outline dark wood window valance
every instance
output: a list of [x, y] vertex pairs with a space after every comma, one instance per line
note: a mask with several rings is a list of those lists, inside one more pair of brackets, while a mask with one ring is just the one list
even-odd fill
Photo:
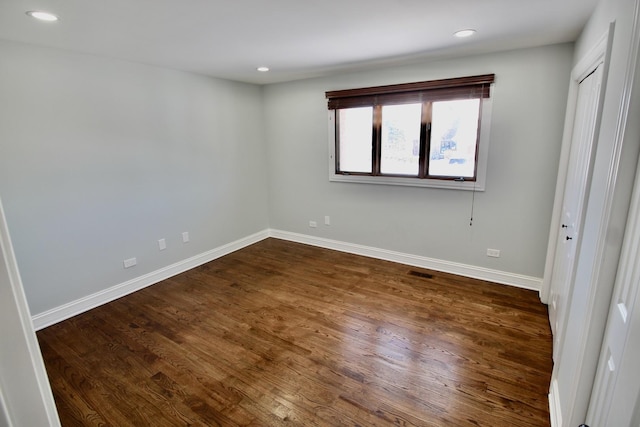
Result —
[[482, 75], [400, 84], [352, 89], [332, 91], [326, 92], [329, 110], [377, 105], [382, 104], [395, 104], [428, 101], [438, 101], [467, 98], [490, 98], [490, 85], [495, 81], [495, 74]]

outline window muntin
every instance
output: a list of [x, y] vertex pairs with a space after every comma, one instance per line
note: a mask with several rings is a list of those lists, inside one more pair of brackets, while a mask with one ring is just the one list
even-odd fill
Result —
[[[427, 186], [446, 188], [476, 189], [476, 180], [480, 177], [481, 182], [479, 188], [484, 188], [491, 103], [489, 97], [495, 75], [478, 76], [340, 91], [327, 92], [330, 114], [330, 132], [335, 131], [330, 148], [333, 167], [330, 171], [333, 181], [365, 182], [389, 184]], [[342, 112], [366, 106], [371, 106], [371, 133], [371, 141], [366, 150], [361, 139], [360, 151], [366, 154], [366, 162], [371, 162], [371, 167], [361, 168], [356, 172], [347, 170], [341, 158], [342, 136], [338, 131]], [[480, 127], [485, 120], [485, 128]]]

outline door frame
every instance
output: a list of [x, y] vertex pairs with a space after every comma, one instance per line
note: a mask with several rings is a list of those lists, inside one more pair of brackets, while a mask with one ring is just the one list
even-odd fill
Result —
[[0, 200], [0, 284], [0, 292], [3, 296], [1, 321], [4, 341], [11, 346], [11, 357], [3, 358], [0, 368], [0, 423], [8, 423], [8, 427], [23, 425], [37, 425], [55, 427], [60, 426], [56, 406], [26, 300], [2, 205]]
[[[623, 245], [620, 257], [604, 336], [595, 380], [587, 414], [587, 421], [593, 425], [599, 425], [607, 419], [614, 397], [618, 399], [616, 403], [620, 406], [620, 398], [624, 399], [623, 406], [630, 408], [627, 414], [616, 413], [620, 421], [634, 425], [640, 425], [640, 388], [637, 383], [640, 375], [636, 368], [638, 350], [640, 346], [637, 334], [640, 323], [640, 260], [638, 260], [640, 235], [640, 158], [637, 164], [635, 177], [625, 230]], [[621, 100], [622, 112], [626, 115], [618, 122], [617, 137], [621, 140], [640, 141], [640, 129], [626, 126], [630, 109], [638, 110], [640, 74], [640, 1], [636, 0], [632, 33], [625, 78], [625, 98]], [[621, 316], [625, 319], [628, 324], [620, 355], [611, 354], [608, 347], [610, 330], [615, 324], [612, 320], [612, 316]], [[617, 389], [617, 378], [622, 375], [624, 385]], [[634, 308], [628, 311], [630, 301]], [[615, 375], [610, 375], [608, 371], [615, 371]]]
[[[640, 150], [637, 139], [628, 137], [640, 129], [637, 121], [632, 120], [631, 111], [636, 117], [639, 106], [631, 102], [634, 85], [640, 84], [640, 76], [635, 75], [640, 37], [640, 0], [635, 0], [624, 5], [630, 9], [625, 19], [616, 25], [615, 51], [608, 54], [607, 67], [612, 56], [617, 68], [614, 83], [611, 88], [615, 93], [605, 95], [606, 128], [600, 130], [594, 173], [599, 179], [597, 189], [592, 187], [584, 225], [590, 236], [588, 243], [582, 235], [581, 246], [585, 246], [585, 253], [580, 252], [576, 280], [590, 284], [589, 293], [579, 295], [581, 300], [576, 302], [580, 313], [569, 312], [569, 320], [573, 322], [578, 344], [572, 348], [577, 360], [566, 361], [563, 367], [554, 366], [550, 396], [551, 426], [574, 426], [585, 421], [601, 349], [616, 274], [618, 270], [624, 232]], [[558, 379], [554, 378], [560, 371], [565, 378], [563, 385], [566, 404], [559, 413], [561, 399], [558, 398]], [[574, 373], [567, 378], [567, 369]], [[561, 348], [560, 365], [564, 356]], [[606, 77], [605, 86], [609, 84], [610, 79]], [[566, 326], [567, 337], [570, 331]]]
[[561, 212], [562, 226], [555, 247], [556, 251], [551, 279], [550, 294], [549, 320], [553, 336], [553, 360], [558, 361], [559, 353], [564, 345], [564, 330], [568, 320], [568, 315], [571, 304], [571, 299], [576, 287], [574, 279], [580, 255], [580, 250], [583, 237], [583, 224], [588, 204], [595, 156], [598, 140], [599, 117], [600, 113], [604, 70], [604, 59], [600, 57], [591, 70], [587, 68], [588, 76], [580, 79], [578, 93], [576, 115], [573, 125], [573, 133]]
[[[618, 399], [624, 399], [624, 405], [630, 409], [635, 402], [638, 407], [638, 381], [640, 377], [640, 373], [635, 367], [637, 361], [638, 339], [635, 334], [640, 323], [637, 319], [640, 315], [640, 261], [638, 257], [640, 250], [640, 169], [638, 169], [633, 192], [632, 203], [630, 207], [621, 257], [614, 287], [614, 294], [611, 302], [607, 324], [596, 375], [587, 414], [587, 423], [594, 426], [605, 425], [614, 396]], [[612, 316], [621, 316], [627, 325], [622, 342], [622, 348], [616, 348], [620, 354], [611, 351], [609, 347], [611, 329], [616, 323]], [[616, 389], [620, 374], [626, 380], [635, 385], [635, 391], [626, 390], [622, 392]], [[627, 414], [615, 414], [631, 419], [631, 408]], [[635, 339], [634, 346], [629, 345], [630, 341]], [[635, 353], [629, 352], [631, 347]], [[620, 406], [620, 401], [615, 402]]]
[[[551, 282], [556, 253], [556, 245], [560, 232], [560, 226], [562, 219], [562, 210], [564, 198], [564, 189], [569, 167], [570, 154], [574, 128], [574, 123], [577, 110], [578, 93], [580, 83], [602, 63], [603, 69], [600, 103], [596, 117], [594, 149], [597, 144], [597, 139], [602, 111], [602, 103], [604, 99], [604, 92], [608, 75], [608, 67], [613, 38], [615, 24], [611, 23], [607, 32], [604, 33], [596, 44], [572, 69], [567, 103], [556, 187], [550, 227], [545, 266], [540, 292], [540, 298], [543, 303], [550, 305]], [[584, 189], [588, 193], [589, 181]], [[585, 199], [585, 208], [587, 203]]]
[[[571, 313], [573, 286], [577, 276], [575, 272], [579, 266], [581, 253], [581, 245], [591, 190], [591, 182], [600, 133], [600, 124], [602, 119], [615, 26], [613, 22], [589, 52], [573, 67], [571, 77], [558, 173], [543, 281], [540, 293], [541, 301], [551, 305], [551, 282], [556, 253], [556, 245], [560, 232], [565, 185], [569, 168], [570, 155], [577, 109], [578, 94], [580, 83], [599, 66], [602, 66], [602, 81], [596, 114], [593, 147], [585, 190], [583, 209], [579, 214], [581, 225], [574, 238], [579, 242], [575, 252], [574, 273], [567, 294], [565, 314], [559, 321], [563, 323], [562, 328], [566, 336], [568, 323]], [[559, 345], [560, 349], [556, 349], [556, 337], [554, 336], [554, 364], [549, 393], [549, 404], [551, 423], [552, 427], [563, 426], [563, 414], [566, 422], [573, 418], [575, 407], [577, 382], [563, 385], [571, 397], [569, 407], [562, 407], [557, 376], [562, 360], [562, 341]], [[600, 227], [597, 236], [597, 256], [593, 259], [602, 261], [602, 251], [606, 238], [606, 228]], [[612, 208], [612, 201], [609, 197], [598, 222], [607, 222]], [[590, 340], [588, 336], [581, 336], [580, 347], [584, 348]], [[591, 286], [595, 288], [597, 281], [597, 273], [590, 277]], [[617, 170], [608, 170], [609, 176], [616, 176]], [[584, 365], [584, 359], [577, 362], [580, 370]], [[611, 180], [608, 184], [614, 185], [616, 180]], [[593, 300], [590, 294], [590, 307]], [[619, 148], [615, 153], [619, 156]], [[615, 141], [617, 146], [620, 141]], [[593, 289], [592, 294], [597, 293]]]

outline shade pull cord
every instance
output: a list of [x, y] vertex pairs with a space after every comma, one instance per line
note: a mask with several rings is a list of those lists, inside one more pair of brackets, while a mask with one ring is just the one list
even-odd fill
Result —
[[472, 199], [470, 217], [470, 221], [469, 226], [471, 227], [473, 224], [473, 218], [474, 210], [475, 198], [476, 186], [476, 182], [474, 181], [472, 193]]
[[[475, 204], [476, 181], [473, 181], [472, 198], [471, 208], [470, 217], [470, 221], [469, 226], [471, 227], [473, 224], [474, 204]], [[463, 182], [465, 181], [464, 177], [458, 177], [460, 178], [455, 178], [454, 181], [459, 182]]]

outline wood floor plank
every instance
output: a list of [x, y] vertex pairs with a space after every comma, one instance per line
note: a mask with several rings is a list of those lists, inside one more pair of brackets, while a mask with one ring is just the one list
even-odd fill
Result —
[[551, 338], [546, 309], [535, 292], [274, 239], [268, 239], [38, 332], [38, 336], [63, 425], [161, 426], [188, 425], [217, 426], [483, 426], [549, 427], [547, 394], [551, 371]]

